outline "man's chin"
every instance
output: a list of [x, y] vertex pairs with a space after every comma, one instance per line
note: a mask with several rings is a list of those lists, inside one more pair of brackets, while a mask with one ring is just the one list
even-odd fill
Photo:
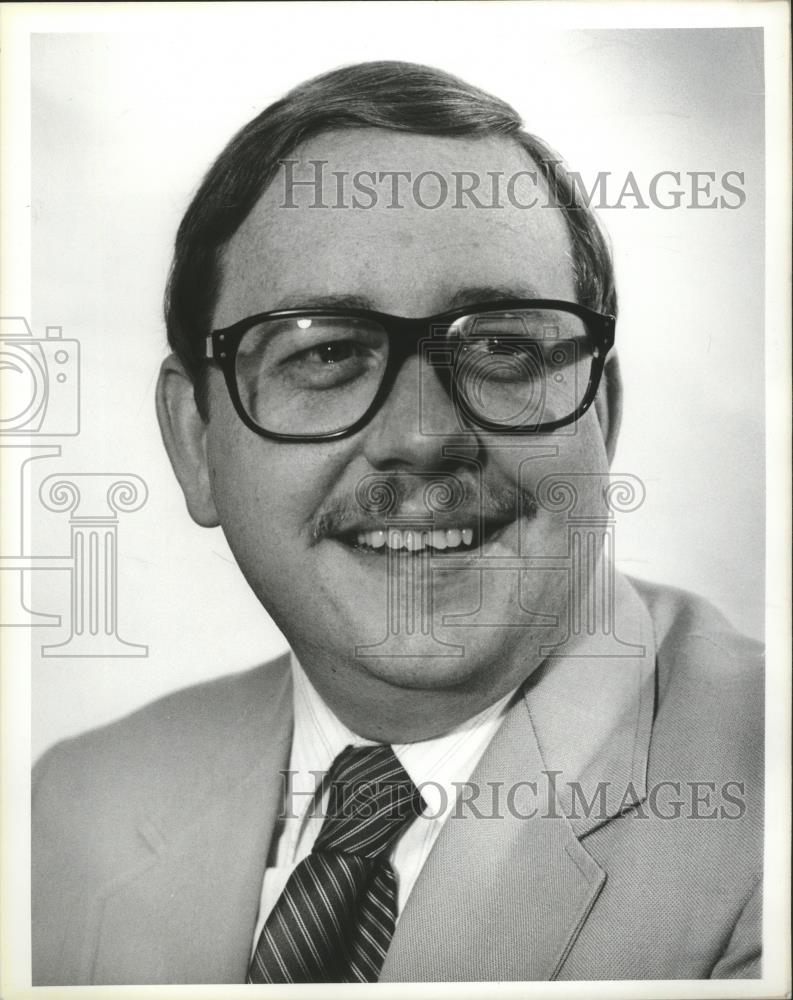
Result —
[[351, 661], [357, 673], [403, 691], [429, 692], [440, 691], [461, 693], [492, 689], [503, 678], [504, 690], [517, 685], [531, 672], [538, 661], [537, 649], [544, 636], [530, 629], [483, 626], [472, 628], [439, 625], [425, 631], [404, 632], [380, 630], [370, 630], [349, 648], [354, 651]]

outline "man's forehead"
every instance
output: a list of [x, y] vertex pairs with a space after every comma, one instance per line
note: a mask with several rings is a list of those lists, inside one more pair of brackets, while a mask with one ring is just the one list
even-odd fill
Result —
[[[445, 309], [453, 310], [471, 305], [510, 299], [530, 299], [543, 297], [539, 289], [528, 283], [465, 286], [455, 282], [451, 284], [437, 286], [437, 293], [446, 304]], [[329, 294], [312, 294], [304, 290], [296, 296], [287, 294], [272, 303], [272, 310], [282, 310], [300, 308], [341, 308], [379, 310], [379, 304], [367, 296], [354, 291]]]
[[483, 176], [490, 171], [509, 175], [535, 166], [528, 154], [516, 141], [507, 136], [436, 136], [378, 128], [350, 128], [326, 131], [308, 139], [286, 158], [301, 163], [304, 177], [307, 165], [316, 159], [327, 160], [327, 176], [326, 191], [329, 196], [335, 189], [336, 179], [330, 175], [335, 171], [344, 171], [353, 174], [363, 171], [383, 173], [409, 170], [415, 176], [423, 172], [437, 172], [449, 177], [456, 172], [474, 172]]
[[437, 137], [370, 129], [351, 129], [317, 135], [292, 153], [224, 251], [221, 289], [214, 325], [226, 325], [254, 312], [341, 294], [366, 298], [375, 308], [407, 315], [426, 315], [452, 307], [473, 288], [531, 291], [542, 297], [574, 299], [574, 283], [569, 236], [561, 209], [552, 205], [537, 167], [516, 141], [501, 137]]

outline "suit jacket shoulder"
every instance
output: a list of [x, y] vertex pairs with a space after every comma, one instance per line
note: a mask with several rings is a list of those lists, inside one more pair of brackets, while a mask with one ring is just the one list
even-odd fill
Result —
[[656, 644], [657, 686], [653, 742], [658, 749], [667, 733], [679, 742], [676, 760], [688, 759], [692, 767], [709, 768], [726, 780], [731, 777], [747, 782], [761, 790], [763, 781], [764, 717], [764, 651], [761, 643], [739, 633], [713, 605], [699, 596], [675, 588], [631, 580], [650, 612], [654, 624]]
[[[60, 743], [45, 753], [33, 769], [34, 804], [42, 789], [55, 785], [66, 800], [78, 800], [94, 809], [104, 803], [116, 831], [124, 814], [133, 814], [158, 802], [169, 802], [169, 808], [184, 798], [192, 803], [228, 782], [229, 774], [246, 773], [268, 740], [269, 730], [278, 720], [273, 716], [290, 684], [287, 654], [267, 664], [170, 693], [119, 720]], [[120, 780], [124, 774], [134, 777], [133, 782]]]
[[763, 838], [763, 665], [761, 644], [740, 635], [710, 603], [683, 591], [631, 580], [651, 614], [656, 640], [656, 699], [647, 755], [646, 794], [642, 801], [584, 838], [584, 845], [608, 874], [607, 881], [560, 978], [657, 978], [754, 977], [760, 975]]
[[[256, 774], [261, 760], [269, 763], [271, 772], [279, 767], [278, 744], [287, 746], [291, 730], [291, 678], [286, 655], [266, 665], [169, 694], [122, 719], [54, 746], [35, 765], [33, 777], [32, 824], [32, 899], [34, 982], [59, 984], [86, 981], [93, 957], [79, 952], [76, 941], [89, 939], [89, 924], [100, 917], [90, 909], [128, 873], [150, 863], [151, 857], [203, 815], [230, 799], [230, 788]], [[193, 877], [201, 879], [200, 861]]]

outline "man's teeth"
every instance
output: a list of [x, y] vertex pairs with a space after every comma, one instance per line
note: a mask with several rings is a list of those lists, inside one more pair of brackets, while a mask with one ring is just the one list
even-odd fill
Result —
[[357, 533], [357, 545], [378, 549], [387, 547], [393, 550], [405, 549], [409, 551], [420, 551], [426, 547], [440, 550], [457, 548], [461, 546], [471, 546], [474, 533], [471, 528], [440, 530], [407, 530], [390, 528], [386, 531], [378, 530]]

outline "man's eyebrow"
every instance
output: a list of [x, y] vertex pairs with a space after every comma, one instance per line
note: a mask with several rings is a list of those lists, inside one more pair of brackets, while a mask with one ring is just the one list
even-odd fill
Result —
[[375, 310], [375, 306], [369, 298], [355, 294], [337, 294], [288, 296], [276, 302], [271, 311], [306, 308], [304, 309], [342, 308]]
[[536, 288], [529, 285], [503, 286], [493, 285], [483, 285], [481, 286], [471, 286], [460, 289], [451, 296], [448, 307], [450, 310], [467, 306], [472, 304], [512, 299], [532, 299], [541, 298]]
[[[465, 307], [472, 304], [510, 299], [530, 299], [542, 297], [532, 285], [494, 285], [466, 286], [455, 291], [444, 303], [439, 313]], [[273, 306], [271, 311], [305, 308], [310, 309], [337, 308], [362, 309], [380, 311], [375, 303], [367, 297], [353, 293], [306, 295], [300, 296], [290, 295], [278, 300]]]

